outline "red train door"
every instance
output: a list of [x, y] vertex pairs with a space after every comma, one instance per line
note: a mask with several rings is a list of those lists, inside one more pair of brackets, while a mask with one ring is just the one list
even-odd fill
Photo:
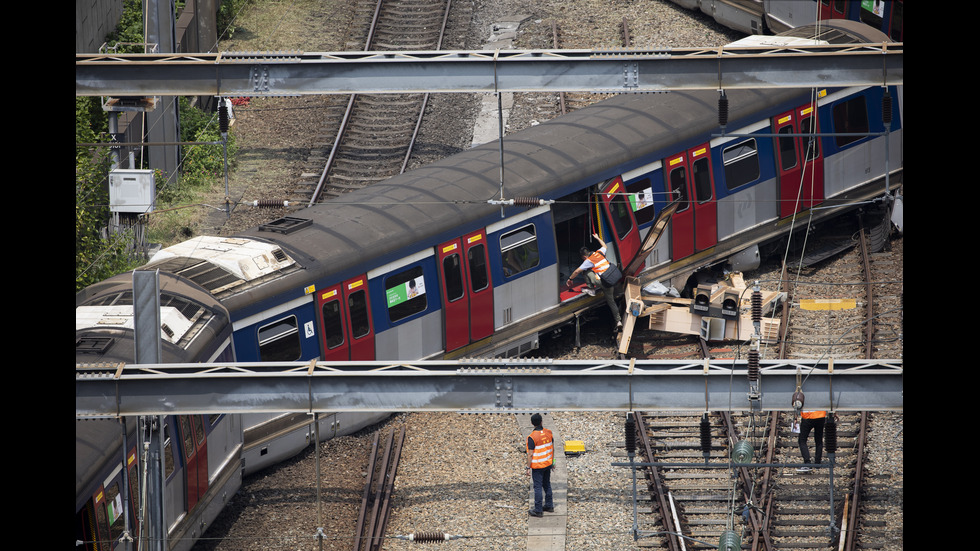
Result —
[[455, 239], [438, 245], [437, 252], [444, 318], [445, 334], [445, 350], [448, 352], [469, 344], [470, 322], [469, 316], [470, 308], [466, 290], [463, 247], [460, 239]]
[[322, 359], [326, 361], [367, 361], [375, 359], [375, 350], [373, 326], [371, 322], [369, 296], [367, 290], [367, 276], [363, 275], [324, 289], [317, 293], [317, 303], [320, 320]]
[[626, 189], [621, 177], [617, 176], [604, 184], [600, 189], [600, 197], [606, 213], [614, 231], [613, 240], [618, 252], [618, 260], [620, 265], [625, 266], [633, 260], [639, 251], [641, 246], [638, 227], [635, 218], [632, 207], [627, 197]]
[[494, 330], [493, 290], [489, 270], [487, 241], [485, 231], [479, 230], [463, 237], [462, 240], [466, 262], [467, 286], [470, 299], [470, 335], [472, 342], [491, 336]]
[[488, 255], [485, 232], [481, 230], [441, 244], [437, 247], [437, 254], [445, 327], [445, 351], [449, 352], [491, 335], [493, 331], [493, 298], [488, 266]]
[[773, 121], [773, 132], [781, 135], [777, 139], [777, 166], [780, 182], [780, 217], [785, 217], [804, 210], [822, 202], [824, 197], [822, 154], [819, 137], [802, 135], [819, 132], [819, 126], [812, 103], [776, 116]]
[[672, 200], [678, 201], [677, 211], [673, 214], [671, 222], [672, 258], [676, 260], [713, 246], [717, 243], [717, 206], [714, 195], [713, 175], [709, 144], [706, 143], [669, 158], [665, 162], [668, 186], [673, 195]]
[[843, 19], [847, 18], [848, 4], [851, 0], [819, 0], [819, 20], [839, 19]]
[[204, 495], [208, 488], [208, 468], [206, 436], [201, 415], [179, 416], [180, 430], [186, 462], [185, 466], [187, 511], [193, 510], [200, 498]]

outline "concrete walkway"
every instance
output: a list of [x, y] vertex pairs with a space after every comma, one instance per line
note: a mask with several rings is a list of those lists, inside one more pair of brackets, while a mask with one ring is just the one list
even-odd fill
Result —
[[[564, 451], [564, 442], [552, 423], [552, 415], [543, 412], [542, 426], [553, 432], [555, 451], [555, 462], [551, 478], [555, 513], [544, 512], [543, 517], [533, 517], [528, 514], [528, 532], [527, 551], [565, 551], [565, 543], [567, 508], [567, 470]], [[531, 414], [519, 414], [515, 416], [525, 443], [533, 428], [530, 420]], [[534, 500], [533, 485], [528, 475], [527, 480], [529, 495], [527, 510], [533, 509]]]

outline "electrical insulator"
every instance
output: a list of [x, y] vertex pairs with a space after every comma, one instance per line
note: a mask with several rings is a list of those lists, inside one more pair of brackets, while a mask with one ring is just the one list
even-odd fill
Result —
[[541, 202], [539, 198], [531, 197], [514, 197], [514, 206], [533, 207], [540, 206]]
[[267, 200], [256, 200], [251, 203], [252, 207], [265, 208], [272, 208], [287, 207], [290, 205], [290, 201], [274, 200]]
[[762, 317], [762, 299], [761, 292], [757, 289], [752, 292], [751, 301], [751, 313], [752, 321], [755, 325], [761, 323]]
[[733, 449], [732, 456], [733, 463], [747, 463], [751, 462], [754, 453], [752, 445], [747, 440], [742, 440], [737, 442]]
[[219, 101], [219, 125], [220, 131], [223, 135], [227, 134], [229, 127], [229, 121], [228, 108], [225, 100], [221, 99]]
[[720, 96], [718, 102], [718, 107], [719, 125], [723, 127], [727, 126], [728, 118], [728, 99], [723, 90], [720, 90]]
[[884, 94], [882, 102], [882, 115], [884, 124], [890, 124], [892, 119], [892, 99], [889, 91], [886, 87]]
[[634, 455], [636, 448], [636, 422], [632, 413], [627, 413], [625, 428], [625, 439], [627, 451], [630, 456]]
[[800, 410], [803, 408], [805, 396], [801, 391], [797, 390], [792, 397], [792, 405], [795, 410]]
[[824, 437], [825, 449], [828, 454], [834, 454], [837, 450], [837, 425], [832, 413], [826, 420], [824, 428], [825, 433]]
[[748, 379], [753, 382], [758, 381], [760, 373], [760, 354], [758, 350], [750, 350], [748, 353], [748, 362], [747, 366], [748, 370]]
[[450, 539], [449, 534], [434, 532], [421, 532], [410, 534], [408, 538], [410, 541], [414, 541], [420, 543], [428, 543], [446, 541]]
[[702, 416], [700, 423], [700, 437], [701, 449], [706, 462], [708, 461], [708, 459], [711, 447], [711, 428], [707, 413]]
[[719, 551], [741, 551], [741, 544], [739, 535], [735, 532], [731, 530], [726, 530], [721, 534], [718, 547]]

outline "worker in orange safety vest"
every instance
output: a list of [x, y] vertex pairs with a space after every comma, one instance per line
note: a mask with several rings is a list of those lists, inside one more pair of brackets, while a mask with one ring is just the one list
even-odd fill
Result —
[[[571, 288], [574, 279], [584, 272], [587, 282], [582, 292], [594, 296], [595, 290], [601, 287], [606, 298], [607, 303], [616, 323], [616, 330], [622, 328], [622, 319], [618, 307], [615, 302], [615, 288], [611, 285], [607, 285], [601, 276], [613, 267], [605, 257], [606, 247], [604, 244], [597, 251], [590, 251], [588, 247], [582, 247], [579, 252], [583, 262], [579, 267], [575, 269], [565, 283]], [[603, 242], [599, 235], [594, 232], [593, 236], [599, 243]]]
[[552, 430], [543, 428], [541, 415], [536, 413], [531, 416], [531, 422], [534, 427], [527, 440], [527, 467], [526, 472], [531, 475], [534, 491], [534, 507], [528, 512], [532, 517], [543, 517], [542, 511], [554, 512], [552, 489], [550, 478], [554, 462], [554, 442]]
[[[804, 464], [811, 464], [811, 457], [808, 446], [808, 440], [810, 432], [814, 431], [815, 451], [816, 464], [821, 463], [823, 436], [824, 426], [827, 414], [827, 411], [817, 410], [815, 411], [801, 411], [801, 417], [800, 430], [798, 442]], [[811, 470], [811, 467], [805, 465], [797, 469], [798, 472], [807, 472]]]

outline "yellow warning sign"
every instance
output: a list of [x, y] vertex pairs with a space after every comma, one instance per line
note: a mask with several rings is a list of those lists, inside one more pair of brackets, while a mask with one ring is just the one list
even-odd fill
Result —
[[839, 310], [852, 309], [856, 307], [856, 299], [800, 299], [800, 305], [801, 309], [808, 310]]

